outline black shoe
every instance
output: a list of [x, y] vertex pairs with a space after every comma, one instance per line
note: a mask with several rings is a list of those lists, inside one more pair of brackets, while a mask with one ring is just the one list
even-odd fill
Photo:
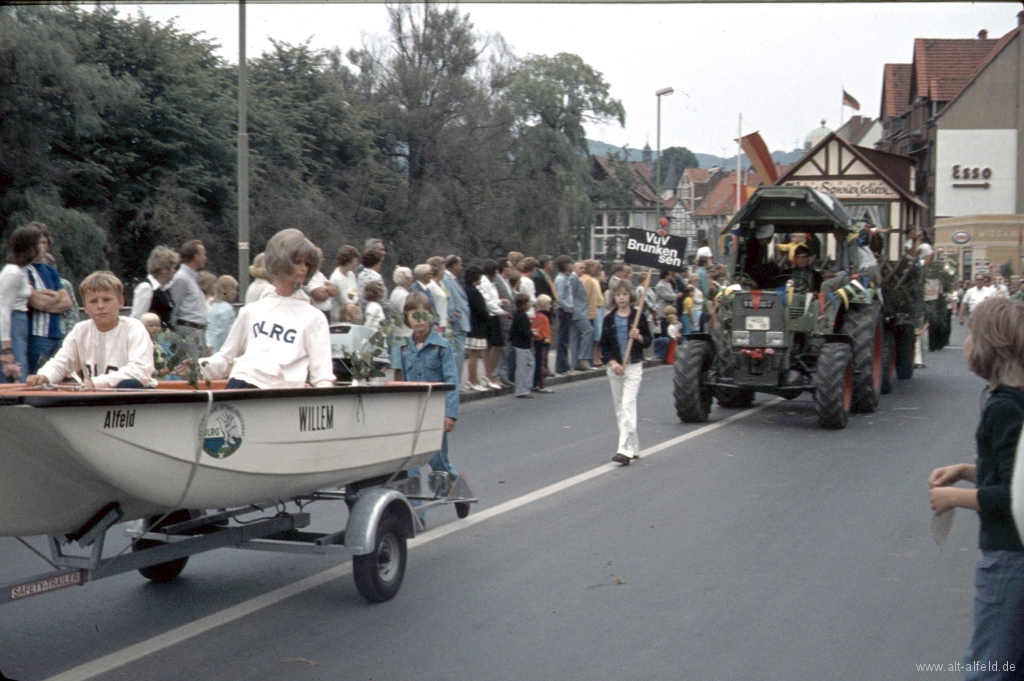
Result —
[[612, 462], [620, 464], [623, 466], [627, 466], [631, 463], [631, 458], [620, 453], [616, 453], [612, 458]]

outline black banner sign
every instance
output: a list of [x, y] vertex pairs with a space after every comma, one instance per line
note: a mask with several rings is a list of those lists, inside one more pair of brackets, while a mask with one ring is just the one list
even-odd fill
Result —
[[628, 264], [675, 272], [682, 271], [685, 267], [683, 258], [686, 250], [687, 238], [672, 235], [660, 236], [655, 232], [639, 228], [629, 228], [624, 261]]

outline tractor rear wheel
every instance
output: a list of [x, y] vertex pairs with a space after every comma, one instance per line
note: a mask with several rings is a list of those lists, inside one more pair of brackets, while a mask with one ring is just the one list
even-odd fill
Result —
[[814, 396], [815, 407], [820, 426], [829, 429], [841, 429], [846, 427], [853, 400], [853, 371], [852, 352], [850, 346], [845, 343], [824, 343], [817, 360], [816, 385]]

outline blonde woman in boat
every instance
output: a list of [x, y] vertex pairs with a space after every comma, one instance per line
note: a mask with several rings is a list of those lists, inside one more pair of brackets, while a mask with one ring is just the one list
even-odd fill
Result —
[[320, 256], [315, 246], [298, 229], [286, 229], [274, 235], [268, 243], [264, 255], [264, 266], [274, 289], [263, 294], [260, 299], [242, 308], [219, 352], [199, 362], [205, 377], [211, 380], [229, 378], [227, 388], [302, 388], [309, 384], [315, 387], [327, 387], [334, 383], [328, 322], [325, 316], [310, 304], [301, 287], [309, 281], [319, 265]]

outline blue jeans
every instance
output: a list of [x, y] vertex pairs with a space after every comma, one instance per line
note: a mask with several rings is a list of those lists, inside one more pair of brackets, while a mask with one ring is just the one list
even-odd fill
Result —
[[535, 362], [535, 367], [532, 387], [538, 389], [544, 387], [544, 371], [547, 366], [548, 360], [548, 352], [550, 344], [536, 341], [534, 342]]
[[584, 363], [592, 366], [593, 348], [593, 330], [590, 320], [586, 319], [572, 321], [569, 347], [570, 355], [569, 359], [573, 369], [579, 369], [584, 368]]
[[63, 339], [37, 336], [29, 336], [28, 353], [29, 375], [38, 373], [39, 368], [45, 364], [57, 351], [61, 347]]
[[655, 356], [662, 360], [666, 357], [671, 340], [668, 336], [660, 336], [653, 339], [653, 352]]
[[982, 551], [982, 557], [977, 566], [975, 579], [974, 626], [972, 638], [964, 657], [965, 681], [1000, 680], [1020, 679], [1024, 662], [1024, 552], [1010, 551]]
[[557, 314], [558, 323], [556, 353], [556, 364], [555, 371], [558, 373], [566, 373], [572, 368], [569, 361], [570, 333], [573, 326], [572, 316], [572, 312], [558, 309]]
[[[448, 456], [448, 433], [444, 433], [441, 447], [430, 461], [429, 464], [434, 471], [443, 471], [449, 473], [453, 481], [459, 475], [449, 461]], [[408, 471], [409, 477], [421, 477], [420, 469], [416, 468]], [[414, 499], [413, 506], [417, 507], [423, 503]], [[417, 513], [422, 520], [423, 512]]]
[[9, 378], [0, 371], [0, 382], [8, 382], [13, 383], [17, 382], [24, 383], [29, 375], [29, 319], [27, 311], [12, 311], [10, 339], [14, 360], [20, 368], [20, 377], [16, 379]]

